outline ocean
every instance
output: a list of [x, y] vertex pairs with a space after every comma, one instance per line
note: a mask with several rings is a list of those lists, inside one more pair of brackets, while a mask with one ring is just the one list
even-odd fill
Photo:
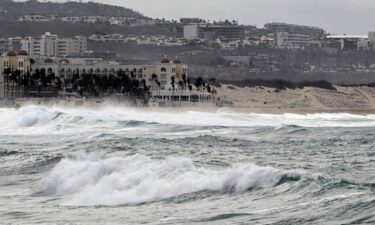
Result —
[[216, 112], [180, 111], [162, 111], [109, 107], [96, 110], [82, 109], [66, 109], [55, 107], [29, 106], [21, 109], [0, 109], [0, 224], [279, 224], [375, 224], [375, 115], [325, 114], [298, 115], [292, 114], [277, 115], [236, 113], [228, 109], [220, 109]]

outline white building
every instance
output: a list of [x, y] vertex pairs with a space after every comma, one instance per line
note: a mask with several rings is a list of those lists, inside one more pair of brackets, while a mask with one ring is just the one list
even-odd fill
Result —
[[199, 36], [199, 29], [198, 24], [193, 24], [191, 25], [187, 25], [183, 27], [184, 31], [184, 38], [188, 40], [190, 40], [197, 39]]
[[12, 39], [8, 38], [0, 38], [0, 54], [8, 51], [13, 49], [13, 43]]
[[280, 32], [276, 34], [276, 43], [277, 47], [282, 48], [302, 48], [310, 46], [316, 46], [321, 47], [321, 43], [320, 41], [312, 40], [311, 39], [309, 35], [301, 34], [295, 34], [284, 32]]
[[369, 50], [371, 46], [371, 41], [370, 36], [372, 39], [372, 34], [370, 31], [369, 35], [345, 35], [347, 34], [341, 35], [331, 35], [327, 36], [327, 40], [329, 44], [329, 46], [343, 51], [349, 51], [358, 50], [356, 51], [363, 50]]
[[87, 51], [87, 42], [86, 38], [82, 37], [70, 38], [60, 38], [56, 35], [51, 34], [48, 32], [39, 38], [28, 37], [22, 40], [21, 41], [21, 48], [27, 51], [32, 56], [46, 56], [53, 57], [74, 56], [79, 56], [83, 54], [83, 53]]

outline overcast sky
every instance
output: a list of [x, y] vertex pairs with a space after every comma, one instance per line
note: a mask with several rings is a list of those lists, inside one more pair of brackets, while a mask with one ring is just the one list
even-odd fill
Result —
[[375, 0], [93, 0], [99, 2], [124, 6], [140, 12], [146, 16], [157, 18], [178, 19], [181, 17], [198, 17], [206, 19], [215, 20], [225, 19], [236, 20], [243, 24], [252, 24], [261, 27], [268, 22], [283, 22], [307, 25], [313, 25], [321, 27], [332, 33], [361, 34], [366, 34], [370, 31], [375, 31]]

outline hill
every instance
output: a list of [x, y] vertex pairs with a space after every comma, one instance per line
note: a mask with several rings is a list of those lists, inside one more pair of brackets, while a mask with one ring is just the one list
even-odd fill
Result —
[[21, 16], [29, 14], [46, 14], [50, 15], [71, 16], [109, 16], [124, 17], [145, 18], [143, 15], [133, 10], [127, 8], [116, 6], [104, 4], [90, 2], [86, 3], [76, 2], [67, 2], [63, 3], [49, 2], [39, 2], [36, 0], [31, 0], [24, 2], [15, 2], [11, 0], [0, 0], [0, 9], [7, 11], [6, 18], [11, 19], [17, 19]]

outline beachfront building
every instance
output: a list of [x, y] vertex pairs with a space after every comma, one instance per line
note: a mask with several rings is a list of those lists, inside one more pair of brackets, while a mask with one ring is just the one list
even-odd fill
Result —
[[0, 57], [0, 70], [3, 71], [0, 77], [0, 99], [14, 99], [23, 97], [22, 77], [29, 73], [30, 75], [37, 73], [47, 75], [53, 75], [64, 83], [69, 83], [73, 80], [85, 76], [114, 76], [119, 74], [123, 74], [139, 81], [139, 88], [147, 87], [150, 92], [153, 103], [188, 102], [196, 103], [197, 102], [208, 102], [212, 100], [212, 93], [210, 88], [205, 86], [203, 79], [200, 86], [194, 88], [189, 79], [187, 66], [177, 59], [173, 60], [165, 59], [159, 63], [143, 65], [126, 65], [113, 62], [109, 62], [98, 60], [88, 60], [76, 58], [45, 58], [41, 61], [37, 61], [31, 65], [31, 60], [26, 51], [21, 51], [17, 53], [13, 51], [9, 51]]
[[32, 37], [28, 37], [21, 40], [21, 48], [27, 51], [32, 57], [39, 56], [57, 57], [76, 56], [80, 56], [84, 54], [87, 50], [87, 38], [78, 36], [75, 38], [60, 38], [56, 35], [55, 35], [48, 32], [37, 38]]
[[61, 59], [55, 58], [45, 58], [43, 62], [38, 62], [32, 66], [34, 71], [38, 70], [46, 74], [54, 74], [62, 80], [68, 80], [73, 78], [73, 76], [93, 75], [104, 76], [109, 76], [114, 75], [120, 71], [132, 78], [140, 81], [140, 85], [146, 84], [144, 85], [149, 88], [153, 104], [154, 103], [167, 104], [173, 102], [190, 102], [194, 103], [211, 102], [213, 99], [212, 92], [208, 92], [202, 85], [199, 90], [196, 88], [189, 88], [188, 77], [188, 70], [187, 65], [176, 59], [175, 60], [163, 59], [160, 63], [143, 65], [126, 65], [113, 62], [95, 61], [90, 62], [85, 60], [73, 58], [65, 58]]
[[152, 88], [150, 89], [166, 90], [168, 85], [171, 83], [172, 79], [174, 79], [177, 87], [177, 84], [187, 78], [187, 66], [177, 59], [173, 61], [166, 59], [157, 64], [141, 65], [125, 65], [113, 62], [98, 61], [94, 62], [84, 62], [84, 61], [72, 58], [45, 58], [43, 62], [38, 62], [32, 67], [33, 71], [37, 70], [42, 71], [47, 74], [54, 74], [62, 79], [72, 79], [74, 75], [82, 76], [83, 75], [92, 75], [107, 76], [114, 75], [120, 71], [132, 78], [140, 81], [145, 82], [146, 86]]
[[12, 99], [20, 97], [24, 94], [21, 86], [19, 84], [18, 79], [23, 76], [30, 71], [31, 68], [30, 63], [30, 59], [26, 51], [20, 51], [17, 53], [14, 51], [9, 51], [0, 56], [0, 99]]

